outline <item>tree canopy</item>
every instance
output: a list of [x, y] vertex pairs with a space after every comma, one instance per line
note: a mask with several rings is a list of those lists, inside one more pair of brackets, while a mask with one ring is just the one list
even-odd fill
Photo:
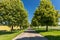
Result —
[[[22, 26], [23, 22], [24, 23], [28, 23], [28, 13], [27, 10], [25, 10], [24, 6], [21, 0], [1, 0], [0, 5], [0, 23], [3, 24], [10, 26]], [[26, 25], [28, 24], [24, 24]], [[27, 22], [26, 22], [26, 21], [27, 21]]]
[[58, 21], [58, 12], [54, 7], [50, 1], [51, 0], [40, 0], [40, 4], [36, 10], [34, 14], [34, 16], [32, 20], [32, 25], [35, 26], [40, 26], [40, 25], [44, 26], [48, 26], [57, 25]]

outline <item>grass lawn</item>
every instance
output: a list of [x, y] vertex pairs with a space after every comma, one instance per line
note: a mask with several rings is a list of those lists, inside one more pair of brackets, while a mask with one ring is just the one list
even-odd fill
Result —
[[19, 31], [20, 30], [17, 30], [13, 32], [0, 32], [0, 40], [11, 40], [19, 34], [23, 32], [23, 30]]
[[[7, 26], [0, 26], [0, 40], [11, 40], [19, 34], [23, 32], [25, 30], [14, 30], [14, 32], [10, 32], [10, 28]], [[16, 26], [14, 29], [18, 29]], [[5, 31], [4, 32], [4, 30], [5, 30]]]
[[47, 31], [46, 33], [45, 28], [41, 28], [37, 29], [38, 28], [34, 29], [37, 30], [35, 31], [46, 37], [47, 38], [49, 39], [47, 40], [60, 40], [60, 29], [49, 29], [48, 33]]

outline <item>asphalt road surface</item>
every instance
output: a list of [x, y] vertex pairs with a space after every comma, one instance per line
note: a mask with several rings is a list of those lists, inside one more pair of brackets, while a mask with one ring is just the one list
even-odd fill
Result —
[[14, 40], [48, 40], [48, 39], [37, 33], [33, 30], [31, 29], [26, 29], [28, 30], [24, 30], [26, 31], [24, 32], [13, 39]]

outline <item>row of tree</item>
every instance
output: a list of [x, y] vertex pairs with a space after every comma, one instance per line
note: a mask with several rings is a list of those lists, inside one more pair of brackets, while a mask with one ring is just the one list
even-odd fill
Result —
[[29, 25], [28, 20], [28, 15], [26, 10], [25, 9], [23, 4], [21, 0], [0, 0], [0, 25], [9, 25], [7, 26], [11, 27], [11, 31], [12, 31], [14, 26], [19, 26], [21, 28], [19, 29], [27, 27]]
[[54, 7], [50, 1], [51, 0], [40, 0], [40, 4], [36, 10], [33, 17], [32, 22], [31, 21], [32, 26], [46, 26], [46, 31], [48, 31], [48, 26], [56, 26], [58, 23], [58, 12]]

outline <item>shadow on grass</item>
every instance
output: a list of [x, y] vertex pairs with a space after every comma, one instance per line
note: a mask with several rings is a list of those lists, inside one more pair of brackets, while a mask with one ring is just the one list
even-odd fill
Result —
[[34, 30], [38, 33], [43, 32], [46, 32], [46, 30]]
[[56, 31], [60, 31], [60, 29], [50, 29], [47, 31], [44, 29], [38, 29], [34, 31], [38, 32], [36, 33], [45, 32], [51, 32]]
[[48, 38], [48, 40], [60, 40], [60, 36], [56, 36], [48, 35], [44, 37]]
[[18, 40], [48, 40], [46, 38], [38, 36], [34, 37], [26, 37], [15, 39]]
[[0, 33], [0, 35], [11, 34], [15, 33], [17, 31], [10, 32], [12, 31], [1, 30]]

